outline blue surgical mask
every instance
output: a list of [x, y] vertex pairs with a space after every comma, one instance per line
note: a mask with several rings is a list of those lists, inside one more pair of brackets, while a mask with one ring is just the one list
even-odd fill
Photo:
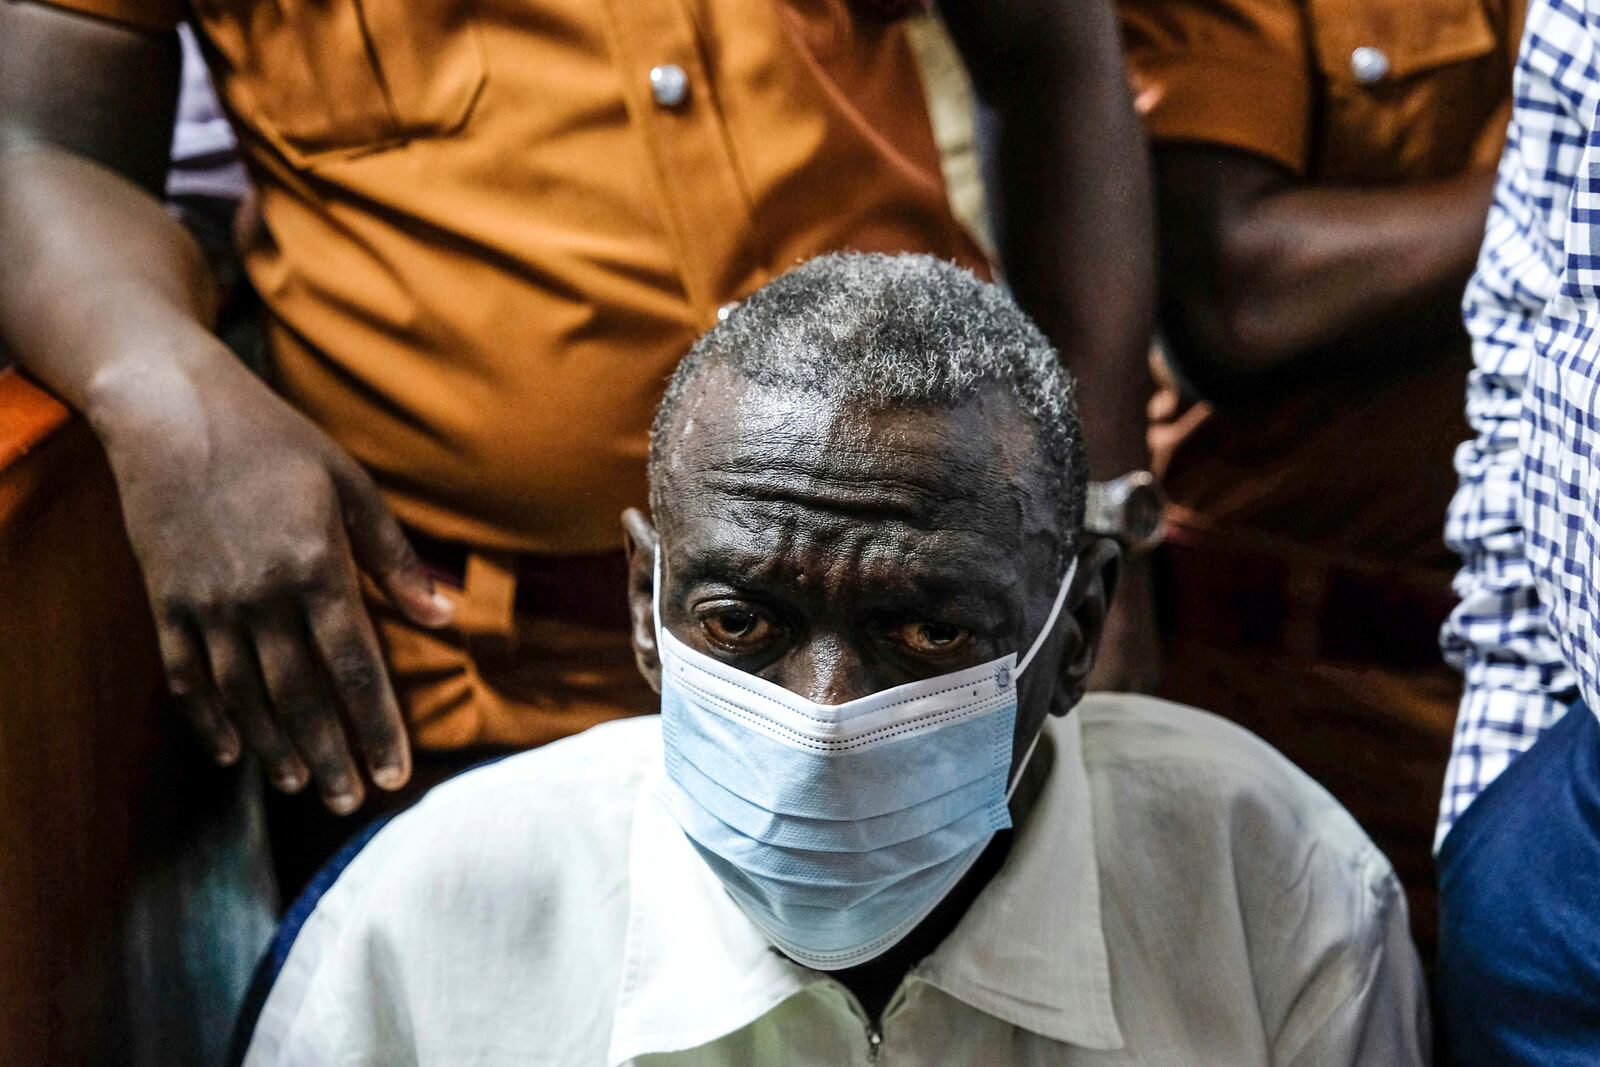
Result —
[[[663, 797], [686, 835], [750, 920], [786, 955], [816, 970], [836, 970], [858, 965], [886, 951], [914, 929], [967, 872], [996, 832], [1011, 826], [1008, 801], [1017, 779], [1010, 776], [1019, 679], [1055, 627], [1077, 566], [1069, 566], [1044, 627], [1020, 662], [1013, 653], [986, 664], [893, 688], [836, 706], [816, 703], [687, 647], [660, 624], [658, 555], [656, 635], [662, 670], [662, 725], [667, 773]], [[1036, 734], [1016, 773], [1018, 777], [1038, 741]]]

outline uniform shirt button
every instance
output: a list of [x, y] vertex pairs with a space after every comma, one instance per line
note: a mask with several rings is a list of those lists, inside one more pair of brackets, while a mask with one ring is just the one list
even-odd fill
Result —
[[1391, 63], [1385, 52], [1378, 48], [1369, 46], [1355, 48], [1351, 55], [1351, 69], [1357, 81], [1363, 84], [1373, 84], [1382, 80], [1391, 71]]
[[677, 108], [687, 99], [689, 88], [688, 75], [681, 66], [674, 64], [664, 64], [653, 67], [648, 74], [654, 100], [660, 106], [666, 108]]

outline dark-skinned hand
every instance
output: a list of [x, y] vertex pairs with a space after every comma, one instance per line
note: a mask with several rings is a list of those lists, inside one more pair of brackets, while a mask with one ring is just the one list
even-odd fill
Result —
[[358, 759], [379, 787], [396, 789], [410, 777], [410, 752], [401, 714], [360, 589], [357, 566], [371, 576], [401, 613], [422, 626], [447, 624], [452, 608], [438, 596], [372, 481], [356, 462], [222, 350], [119, 369], [97, 385], [91, 416], [114, 470], [132, 545], [143, 570], [172, 694], [218, 763], [232, 764], [248, 744], [278, 788], [295, 793], [313, 779], [327, 807], [341, 815], [360, 807], [364, 794]]

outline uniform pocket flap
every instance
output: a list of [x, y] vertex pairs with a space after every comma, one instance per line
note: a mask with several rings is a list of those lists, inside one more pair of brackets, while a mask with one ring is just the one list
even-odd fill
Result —
[[1497, 48], [1496, 36], [1480, 0], [1307, 0], [1312, 43], [1320, 70], [1333, 83], [1353, 82], [1374, 86], [1399, 81], [1426, 71], [1483, 56]]

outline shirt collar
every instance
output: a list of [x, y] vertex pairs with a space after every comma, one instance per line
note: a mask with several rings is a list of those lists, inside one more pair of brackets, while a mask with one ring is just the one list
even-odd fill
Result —
[[630, 903], [621, 981], [607, 1062], [614, 1067], [644, 1055], [693, 1049], [743, 1027], [824, 977], [790, 961], [774, 950], [726, 893], [712, 870], [702, 861], [660, 799], [664, 776], [658, 751], [655, 772], [644, 779], [635, 808], [630, 847]]
[[[1102, 928], [1092, 815], [1077, 716], [1050, 720], [1033, 761], [1047, 769], [1038, 797], [1019, 826], [1007, 860], [949, 937], [909, 974], [982, 1012], [1051, 1039], [1094, 1049], [1116, 1049], [1124, 1044], [1112, 1004], [1108, 955]], [[636, 806], [630, 846], [630, 905], [623, 970], [608, 1059], [613, 1067], [646, 1054], [693, 1049], [740, 1029], [827, 977], [784, 958], [743, 914], [687, 840], [660, 800], [661, 771], [645, 781]]]
[[1049, 719], [1032, 764], [1045, 772], [1035, 800], [1018, 826], [1006, 861], [954, 930], [911, 974], [981, 1011], [1047, 1038], [1096, 1050], [1119, 1049], [1124, 1043], [1113, 1005], [1108, 951], [1102, 924], [1099, 875], [1089, 784], [1083, 758], [1079, 715]]

